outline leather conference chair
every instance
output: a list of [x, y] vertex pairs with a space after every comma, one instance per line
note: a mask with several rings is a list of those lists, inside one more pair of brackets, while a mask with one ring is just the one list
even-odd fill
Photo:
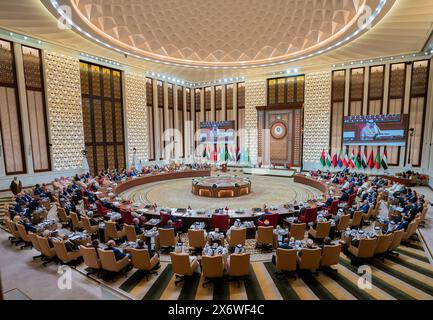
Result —
[[380, 205], [380, 201], [378, 200], [377, 199], [376, 204], [373, 208], [371, 215], [371, 218], [376, 219], [379, 213]]
[[416, 234], [417, 229], [420, 222], [420, 217], [417, 217], [409, 223], [407, 230], [403, 233], [402, 242], [409, 242], [411, 237]]
[[58, 258], [62, 263], [63, 264], [70, 265], [71, 267], [75, 267], [80, 261], [81, 255], [80, 251], [76, 251], [68, 252], [66, 248], [65, 243], [64, 241], [53, 240], [52, 242], [53, 242], [54, 249]]
[[120, 209], [120, 213], [122, 217], [122, 220], [124, 224], [132, 224], [133, 217], [131, 213], [131, 210], [125, 209]]
[[345, 214], [341, 215], [338, 223], [336, 226], [336, 231], [340, 233], [344, 231], [349, 227], [350, 215], [351, 214]]
[[287, 249], [277, 248], [276, 253], [276, 267], [277, 271], [274, 273], [279, 274], [287, 274], [293, 276], [296, 280], [297, 278], [296, 272], [297, 268], [297, 250], [295, 249]]
[[250, 258], [250, 253], [242, 253], [240, 254], [231, 254], [227, 262], [228, 274], [230, 278], [231, 282], [233, 280], [237, 281], [238, 285], [239, 288], [240, 286], [240, 282], [239, 280], [248, 278], [249, 276]]
[[278, 213], [270, 213], [272, 214], [268, 214], [261, 216], [265, 218], [264, 219], [263, 221], [261, 220], [257, 220], [257, 226], [265, 226], [264, 222], [266, 219], [269, 223], [269, 226], [276, 227], [278, 223], [279, 215]]
[[125, 229], [118, 231], [116, 227], [116, 222], [110, 221], [105, 221], [105, 234], [106, 240], [112, 239], [117, 240], [119, 240], [125, 237], [126, 233]]
[[62, 225], [64, 227], [69, 225], [71, 221], [71, 217], [67, 215], [65, 209], [61, 207], [58, 207], [57, 209], [57, 213], [59, 220], [59, 221]]
[[356, 265], [360, 260], [369, 260], [373, 258], [375, 253], [375, 251], [377, 244], [377, 238], [373, 238], [375, 239], [360, 239], [358, 247], [356, 247], [351, 245], [350, 244], [348, 249], [351, 255], [351, 260], [352, 264]]
[[421, 213], [420, 218], [420, 222], [419, 227], [424, 227], [425, 225], [425, 219], [428, 211], [428, 207], [429, 206], [425, 205], [422, 210]]
[[97, 249], [99, 255], [102, 268], [103, 272], [109, 278], [106, 280], [113, 280], [115, 275], [126, 275], [130, 268], [130, 261], [128, 255], [117, 261], [116, 260], [115, 256], [113, 251], [100, 249]]
[[325, 210], [329, 213], [327, 214], [335, 215], [337, 213], [339, 201], [337, 198], [337, 200], [333, 200], [331, 206], [329, 208], [325, 208]]
[[9, 238], [11, 242], [12, 243], [16, 245], [17, 245], [23, 242], [23, 238], [22, 240], [19, 232], [17, 228], [17, 224], [15, 221], [9, 220], [8, 221], [8, 227], [10, 231], [13, 236]]
[[19, 248], [22, 249], [28, 247], [32, 248], [32, 243], [26, 230], [24, 225], [20, 223], [16, 223], [16, 226], [21, 239], [25, 243]]
[[271, 226], [261, 226], [257, 228], [256, 239], [256, 247], [268, 247], [273, 246], [274, 242], [274, 235], [273, 230], [275, 229]]
[[48, 239], [44, 237], [38, 236], [37, 237], [38, 241], [41, 251], [44, 256], [44, 260], [43, 265], [44, 266], [54, 261], [57, 265], [60, 261], [57, 257], [55, 249], [50, 247]]
[[135, 228], [133, 225], [125, 224], [124, 223], [124, 228], [127, 240], [127, 241], [132, 242], [136, 242], [138, 238], [139, 239], [144, 239], [144, 235], [142, 234], [141, 234], [137, 236]]
[[89, 276], [93, 274], [97, 273], [99, 277], [102, 267], [101, 263], [98, 257], [97, 250], [93, 247], [86, 247], [82, 245], [80, 245], [79, 249], [85, 265], [89, 268], [87, 269], [86, 270], [86, 276]]
[[353, 214], [352, 220], [351, 218], [349, 221], [349, 225], [351, 229], [355, 228], [359, 228], [360, 225], [362, 221], [363, 213], [362, 211], [355, 211]]
[[400, 245], [404, 234], [404, 230], [402, 229], [400, 230], [394, 231], [392, 234], [392, 240], [390, 245], [387, 251], [388, 256], [389, 255], [398, 257], [399, 255], [398, 253], [393, 250], [397, 249]]
[[206, 240], [205, 231], [203, 230], [197, 230], [189, 229], [188, 231], [189, 247], [193, 249], [193, 251], [197, 252], [201, 252], [203, 248], [206, 244]]
[[377, 238], [377, 242], [374, 254], [375, 256], [376, 257], [383, 261], [384, 261], [383, 256], [389, 249], [390, 246], [392, 242], [393, 235], [391, 232], [390, 234], [380, 235]]
[[146, 276], [147, 281], [150, 274], [158, 274], [156, 270], [159, 266], [159, 258], [157, 254], [154, 254], [152, 258], [149, 257], [149, 251], [146, 249], [131, 249], [130, 251], [132, 263], [133, 267], [139, 270]]
[[300, 222], [307, 223], [315, 221], [317, 217], [317, 207], [308, 207], [310, 208], [306, 208], [305, 213], [302, 215], [298, 217], [298, 219]]
[[88, 234], [93, 235], [98, 234], [99, 232], [99, 225], [94, 225], [92, 226], [90, 222], [90, 218], [88, 217], [83, 216], [81, 220], [82, 224], [82, 228], [83, 226], [84, 230], [86, 230]]
[[110, 213], [110, 210], [108, 208], [104, 207], [100, 201], [96, 201], [96, 206], [98, 210], [100, 216], [104, 217], [109, 211]]
[[302, 253], [300, 257], [298, 255], [298, 269], [301, 270], [307, 270], [311, 271], [316, 272], [317, 269], [319, 269], [321, 260], [321, 248], [314, 248], [310, 249], [306, 248], [302, 249]]
[[199, 266], [197, 259], [195, 258], [190, 261], [190, 256], [186, 253], [178, 253], [170, 252], [170, 256], [172, 264], [172, 270], [176, 278], [175, 285], [192, 277], [197, 276], [195, 272]]
[[51, 204], [50, 201], [41, 201], [40, 203], [42, 207], [44, 207], [48, 212], [51, 208]]
[[32, 257], [33, 260], [39, 259], [43, 260], [44, 258], [44, 256], [41, 251], [37, 237], [38, 236], [34, 233], [30, 232], [28, 234], [30, 241], [31, 239], [32, 247], [41, 254]]
[[217, 255], [215, 256], [202, 256], [202, 273], [205, 279], [203, 283], [203, 287], [212, 282], [218, 281], [221, 280], [224, 274], [224, 270], [223, 259], [222, 255]]
[[316, 229], [310, 228], [309, 232], [309, 236], [316, 240], [322, 240], [326, 237], [329, 236], [331, 224], [330, 220], [325, 222], [318, 222], [316, 225]]
[[374, 208], [374, 207], [370, 205], [369, 208], [368, 212], [367, 213], [363, 213], [362, 218], [363, 222], [368, 225], [371, 223], [369, 221], [372, 216]]
[[246, 237], [247, 229], [244, 227], [240, 228], [234, 228], [230, 230], [230, 234], [227, 235], [227, 241], [230, 247], [232, 248], [240, 244], [243, 246], [244, 246], [246, 241]]
[[218, 229], [223, 232], [226, 232], [230, 227], [230, 220], [229, 215], [225, 214], [213, 214], [211, 218], [212, 226], [213, 229]]
[[171, 215], [165, 212], [161, 211], [160, 210], [160, 215], [161, 221], [159, 225], [160, 227], [166, 226], [169, 220], [172, 220], [173, 224], [173, 228], [174, 226], [175, 230], [179, 230], [182, 229], [183, 225], [183, 223], [181, 219], [176, 219], [178, 220], [174, 221], [171, 219]]
[[177, 242], [178, 244], [179, 238], [176, 234], [175, 236], [175, 229], [173, 228], [160, 228], [158, 229], [159, 237], [159, 245], [160, 249], [171, 251], [175, 246]]
[[333, 272], [338, 272], [337, 268], [336, 270], [331, 267], [339, 264], [339, 260], [341, 251], [341, 244], [336, 244], [334, 245], [324, 245], [321, 256], [320, 265], [320, 269], [324, 269], [329, 270]]
[[70, 211], [70, 216], [72, 223], [72, 229], [75, 231], [84, 229], [83, 228], [83, 223], [78, 218], [78, 214], [75, 212]]
[[290, 226], [290, 237], [292, 237], [296, 239], [297, 240], [304, 240], [305, 236], [306, 227], [306, 223], [291, 223]]

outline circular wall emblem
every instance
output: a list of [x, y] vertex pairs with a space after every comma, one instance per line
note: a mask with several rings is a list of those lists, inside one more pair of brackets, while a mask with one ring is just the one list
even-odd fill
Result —
[[276, 121], [271, 127], [271, 134], [273, 138], [278, 139], [282, 139], [286, 136], [287, 132], [287, 128], [285, 124], [283, 122], [279, 121]]

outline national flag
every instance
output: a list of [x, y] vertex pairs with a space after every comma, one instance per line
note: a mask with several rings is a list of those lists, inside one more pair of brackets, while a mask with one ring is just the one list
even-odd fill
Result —
[[326, 163], [328, 167], [331, 167], [332, 164], [331, 159], [330, 151], [329, 149], [327, 155], [326, 159]]
[[353, 169], [355, 168], [355, 158], [354, 149], [352, 149], [352, 150], [349, 162], [350, 167]]
[[204, 145], [202, 157], [205, 158], [206, 158], [207, 154], [207, 147], [205, 146]]
[[368, 166], [367, 161], [367, 149], [368, 148], [364, 147], [364, 150], [362, 158], [362, 167], [365, 169], [367, 169]]
[[338, 163], [337, 152], [335, 148], [334, 150], [334, 154], [332, 158], [332, 164], [334, 168], [337, 167]]
[[246, 149], [246, 160], [249, 164], [250, 162], [250, 150], [248, 146]]
[[240, 161], [241, 155], [241, 151], [239, 147], [237, 147], [236, 154], [236, 160], [237, 162]]
[[322, 152], [321, 154], [320, 161], [323, 167], [327, 166], [326, 165], [326, 158], [324, 149], [322, 147]]
[[376, 169], [380, 169], [380, 161], [381, 163], [380, 156], [380, 148], [378, 147], [377, 154], [376, 152], [375, 165]]
[[343, 149], [340, 149], [340, 153], [339, 154], [338, 159], [337, 163], [338, 161], [338, 165], [341, 169], [343, 165], [342, 150]]
[[355, 160], [355, 167], [358, 169], [362, 168], [361, 167], [361, 153], [360, 148], [358, 148], [358, 152]]
[[349, 168], [349, 164], [350, 160], [349, 162], [349, 157], [347, 153], [347, 149], [345, 152], [345, 154], [344, 158], [343, 163], [345, 167], [345, 168]]
[[384, 152], [382, 158], [381, 165], [384, 170], [387, 170], [388, 169], [387, 158], [387, 150], [385, 146]]
[[370, 169], [373, 169], [375, 164], [374, 163], [374, 155], [373, 150], [371, 150], [370, 155], [368, 159], [368, 165]]
[[225, 150], [224, 159], [226, 162], [229, 161], [230, 155], [228, 147], [228, 145], [225, 145]]

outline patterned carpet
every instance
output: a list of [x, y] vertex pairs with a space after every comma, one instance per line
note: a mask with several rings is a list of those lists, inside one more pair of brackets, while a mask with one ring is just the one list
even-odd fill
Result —
[[[210, 284], [203, 289], [202, 285], [204, 280], [203, 276], [188, 280], [175, 286], [175, 277], [170, 263], [162, 262], [157, 275], [150, 276], [148, 281], [140, 272], [134, 269], [129, 272], [127, 277], [121, 276], [117, 277], [113, 283], [94, 278], [120, 293], [133, 299], [144, 300], [213, 300], [252, 300], [256, 299], [277, 300], [290, 300], [294, 299], [311, 300], [323, 299], [328, 300], [368, 300], [372, 299], [385, 300], [410, 300], [414, 299], [433, 300], [433, 269], [420, 242], [416, 240], [409, 244], [400, 246], [397, 251], [401, 256], [386, 258], [384, 263], [377, 259], [371, 263], [372, 275], [372, 289], [360, 289], [357, 284], [359, 279], [358, 269], [350, 264], [350, 260], [345, 255], [341, 253], [340, 262], [336, 267], [339, 273], [325, 272], [321, 271], [317, 274], [299, 274], [298, 279], [274, 274], [275, 267], [269, 260], [258, 262], [251, 262], [249, 278], [240, 281], [239, 286], [237, 282], [224, 281], [214, 284]], [[84, 273], [84, 266], [80, 265], [77, 269]]]
[[[292, 179], [284, 177], [258, 176], [249, 176], [252, 182], [252, 190], [251, 194], [235, 198], [227, 198], [221, 199], [202, 197], [193, 195], [191, 191], [191, 179], [180, 179], [168, 181], [152, 183], [132, 188], [121, 194], [122, 197], [126, 197], [137, 203], [148, 203], [152, 204], [156, 202], [160, 207], [179, 208], [184, 208], [189, 205], [194, 209], [202, 208], [209, 209], [224, 207], [249, 209], [257, 207], [262, 207], [264, 203], [270, 206], [295, 201], [303, 201], [315, 198], [322, 193], [318, 190], [302, 184], [294, 183]], [[232, 172], [227, 175], [237, 174], [242, 175], [237, 172]]]

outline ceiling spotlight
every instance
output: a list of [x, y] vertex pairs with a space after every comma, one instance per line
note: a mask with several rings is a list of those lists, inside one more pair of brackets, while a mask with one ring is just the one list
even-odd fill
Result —
[[24, 40], [27, 40], [29, 38], [26, 36], [24, 36]]
[[12, 32], [9, 33], [11, 37], [12, 36], [15, 34]]
[[289, 74], [293, 71], [291, 69], [287, 69], [286, 72], [288, 74]]

